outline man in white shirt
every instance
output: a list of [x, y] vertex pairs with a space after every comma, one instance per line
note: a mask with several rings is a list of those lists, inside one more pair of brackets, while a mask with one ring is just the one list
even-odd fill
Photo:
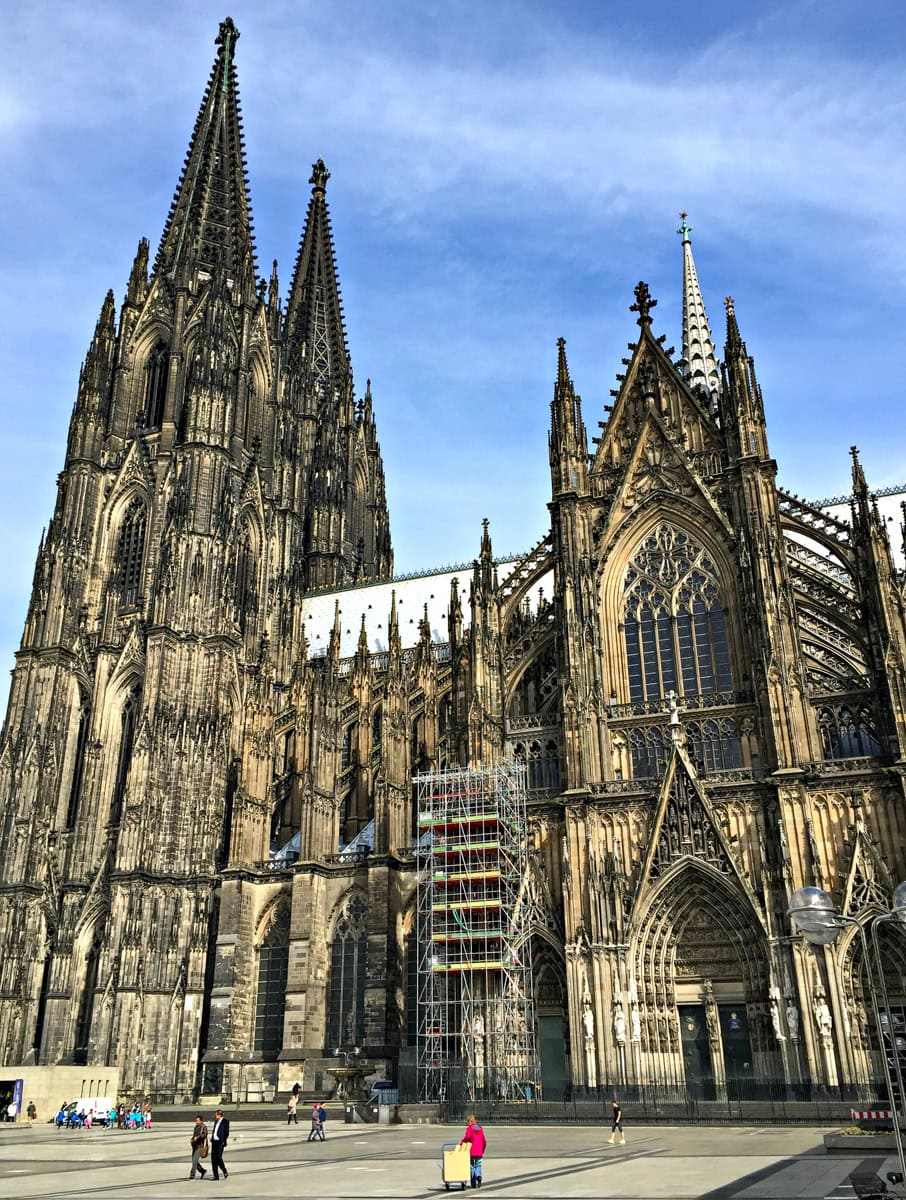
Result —
[[228, 1172], [224, 1164], [223, 1155], [229, 1135], [230, 1127], [229, 1119], [225, 1118], [221, 1110], [216, 1110], [211, 1136], [211, 1162], [213, 1177], [216, 1181], [219, 1177], [218, 1171], [222, 1171], [224, 1178], [228, 1178]]

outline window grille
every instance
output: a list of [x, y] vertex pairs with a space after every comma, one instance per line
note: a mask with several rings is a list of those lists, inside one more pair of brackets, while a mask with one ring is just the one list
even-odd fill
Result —
[[116, 572], [121, 594], [121, 600], [124, 605], [133, 605], [138, 603], [140, 598], [147, 515], [143, 502], [136, 497], [130, 504], [123, 518], [118, 537], [116, 555]]
[[624, 587], [624, 629], [631, 701], [635, 702], [662, 699], [672, 691], [680, 695], [705, 694], [733, 688], [724, 608], [721, 599], [717, 568], [707, 552], [686, 533], [664, 523], [641, 543], [628, 567]]
[[275, 912], [258, 952], [258, 985], [257, 989], [254, 1038], [254, 1051], [270, 1054], [278, 1052], [282, 1048], [286, 990], [288, 971], [290, 915], [288, 906], [281, 904]]
[[367, 932], [365, 924], [365, 902], [360, 896], [355, 896], [347, 904], [337, 924], [331, 951], [328, 1022], [327, 1027], [329, 1049], [362, 1044], [365, 1039], [365, 992], [367, 957]]

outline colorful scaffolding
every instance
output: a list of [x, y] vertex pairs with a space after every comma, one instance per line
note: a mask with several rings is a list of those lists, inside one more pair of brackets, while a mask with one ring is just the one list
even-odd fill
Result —
[[507, 762], [483, 769], [455, 769], [418, 776], [418, 924], [419, 952], [418, 1005], [418, 1059], [420, 1098], [427, 1103], [447, 1100], [454, 1081], [461, 1081], [465, 1100], [520, 1100], [534, 1095], [537, 1071], [529, 931], [519, 897], [526, 871], [525, 766]]

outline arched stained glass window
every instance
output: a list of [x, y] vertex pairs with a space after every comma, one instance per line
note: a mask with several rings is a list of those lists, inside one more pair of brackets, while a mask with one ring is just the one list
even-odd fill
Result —
[[688, 534], [664, 523], [643, 540], [629, 564], [624, 584], [624, 626], [631, 701], [636, 702], [662, 699], [672, 691], [682, 695], [698, 695], [730, 690], [733, 686], [725, 618], [716, 566], [705, 549]]
[[346, 904], [337, 924], [331, 948], [331, 958], [327, 1028], [328, 1048], [337, 1048], [363, 1044], [365, 1037], [365, 992], [367, 957], [367, 931], [365, 921], [366, 907], [362, 896], [354, 895]]
[[254, 1043], [255, 1051], [273, 1055], [282, 1048], [289, 951], [290, 913], [288, 905], [280, 903], [275, 911], [258, 951], [258, 982], [256, 1000]]
[[140, 600], [147, 515], [144, 503], [137, 496], [128, 506], [119, 531], [116, 550], [116, 577], [120, 590], [123, 605], [135, 605]]

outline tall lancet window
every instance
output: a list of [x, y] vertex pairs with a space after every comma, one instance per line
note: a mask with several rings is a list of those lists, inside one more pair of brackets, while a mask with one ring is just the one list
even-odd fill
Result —
[[282, 1047], [289, 953], [290, 911], [286, 904], [281, 903], [276, 909], [258, 951], [258, 984], [257, 988], [254, 1039], [254, 1050], [267, 1055], [275, 1055]]
[[686, 532], [664, 523], [646, 537], [636, 551], [628, 567], [624, 585], [624, 626], [631, 701], [638, 702], [662, 699], [672, 691], [687, 696], [727, 691], [733, 687], [726, 624], [717, 568], [705, 549]]
[[91, 720], [91, 709], [88, 703], [84, 702], [80, 709], [74, 762], [68, 801], [65, 828], [70, 831], [74, 826], [77, 814], [84, 770], [85, 757]]
[[133, 605], [139, 602], [141, 592], [142, 570], [147, 519], [146, 509], [142, 501], [136, 497], [130, 504], [123, 519], [118, 536], [116, 551], [116, 572], [123, 605]]
[[115, 783], [110, 815], [110, 825], [116, 825], [120, 822], [137, 726], [140, 706], [140, 690], [136, 688], [125, 701], [121, 713], [121, 732]]
[[348, 901], [337, 923], [331, 950], [328, 1020], [327, 1025], [328, 1048], [332, 1049], [363, 1044], [365, 1037], [365, 992], [367, 949], [366, 908], [361, 896], [356, 895]]
[[236, 622], [244, 633], [250, 616], [254, 616], [257, 606], [256, 572], [257, 567], [252, 538], [248, 525], [243, 523], [236, 554], [234, 600]]
[[145, 388], [143, 408], [143, 425], [149, 429], [158, 429], [162, 425], [166, 397], [169, 368], [169, 353], [165, 344], [159, 342], [149, 354], [145, 369]]

